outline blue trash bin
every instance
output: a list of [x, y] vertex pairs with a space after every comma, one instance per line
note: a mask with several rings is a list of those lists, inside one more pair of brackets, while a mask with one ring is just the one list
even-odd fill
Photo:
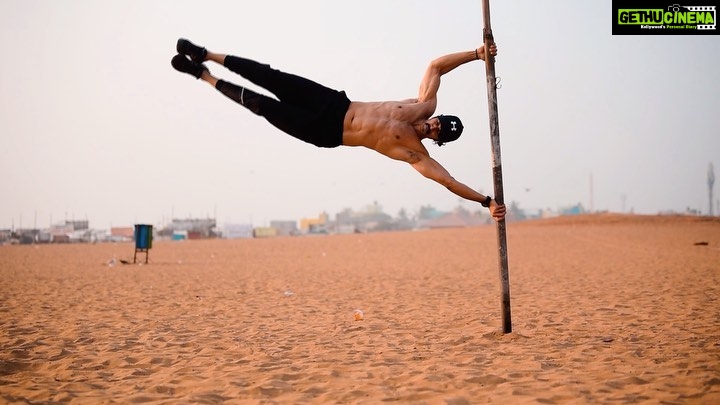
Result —
[[134, 233], [135, 239], [135, 249], [134, 262], [136, 262], [137, 253], [138, 251], [146, 253], [146, 263], [148, 263], [148, 251], [152, 248], [153, 226], [144, 224], [136, 224]]

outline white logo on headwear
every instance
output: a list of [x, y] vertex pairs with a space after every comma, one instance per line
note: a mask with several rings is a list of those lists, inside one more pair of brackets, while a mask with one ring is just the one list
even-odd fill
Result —
[[457, 131], [456, 124], [458, 123], [455, 121], [451, 121], [452, 126], [451, 131]]

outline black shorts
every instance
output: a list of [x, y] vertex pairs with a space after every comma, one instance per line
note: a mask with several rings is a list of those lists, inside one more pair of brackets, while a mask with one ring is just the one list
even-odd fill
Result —
[[[320, 147], [332, 148], [342, 145], [344, 124], [344, 119], [351, 102], [343, 91], [328, 90], [321, 92], [322, 101], [310, 106], [303, 106], [300, 119], [288, 119], [287, 106], [279, 106], [284, 112], [278, 115], [271, 114], [264, 117], [277, 128], [285, 127], [285, 132], [299, 139]], [[295, 109], [294, 104], [290, 109]], [[295, 110], [290, 116], [295, 115]]]
[[217, 84], [216, 88], [229, 97], [243, 105], [258, 115], [263, 116], [266, 120], [279, 129], [294, 137], [317, 146], [330, 148], [342, 145], [344, 119], [351, 102], [344, 92], [331, 89], [305, 78], [276, 70], [267, 65], [247, 59], [229, 55], [225, 59], [225, 66], [232, 71], [241, 75], [257, 85], [261, 86], [275, 94], [277, 100], [221, 80]]

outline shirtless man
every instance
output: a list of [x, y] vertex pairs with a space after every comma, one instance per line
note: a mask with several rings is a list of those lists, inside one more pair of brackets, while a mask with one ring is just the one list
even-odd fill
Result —
[[[418, 98], [400, 101], [370, 102], [350, 101], [344, 91], [333, 90], [307, 79], [273, 69], [268, 65], [240, 57], [212, 52], [181, 37], [176, 44], [177, 54], [170, 63], [177, 70], [203, 80], [225, 95], [290, 135], [319, 147], [363, 146], [396, 160], [407, 162], [425, 177], [435, 181], [462, 198], [477, 202], [486, 207], [497, 221], [505, 219], [506, 207], [454, 179], [447, 170], [431, 157], [421, 141], [428, 138], [440, 146], [457, 139], [464, 129], [459, 117], [452, 116], [432, 116], [436, 108], [441, 76], [465, 63], [486, 58], [484, 46], [470, 51], [454, 53], [439, 57], [430, 63], [421, 82]], [[218, 63], [273, 93], [277, 100], [214, 77], [202, 62], [207, 61]], [[491, 55], [497, 55], [494, 44], [489, 50]]]

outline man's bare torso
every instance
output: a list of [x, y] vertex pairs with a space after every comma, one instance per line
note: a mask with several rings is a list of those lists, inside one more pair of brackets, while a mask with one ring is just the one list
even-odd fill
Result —
[[417, 153], [428, 154], [413, 125], [420, 125], [429, 118], [435, 107], [429, 103], [421, 103], [414, 100], [404, 101], [368, 102], [352, 102], [345, 116], [343, 136], [343, 146], [365, 146], [391, 158], [404, 161], [408, 160], [408, 154]]

